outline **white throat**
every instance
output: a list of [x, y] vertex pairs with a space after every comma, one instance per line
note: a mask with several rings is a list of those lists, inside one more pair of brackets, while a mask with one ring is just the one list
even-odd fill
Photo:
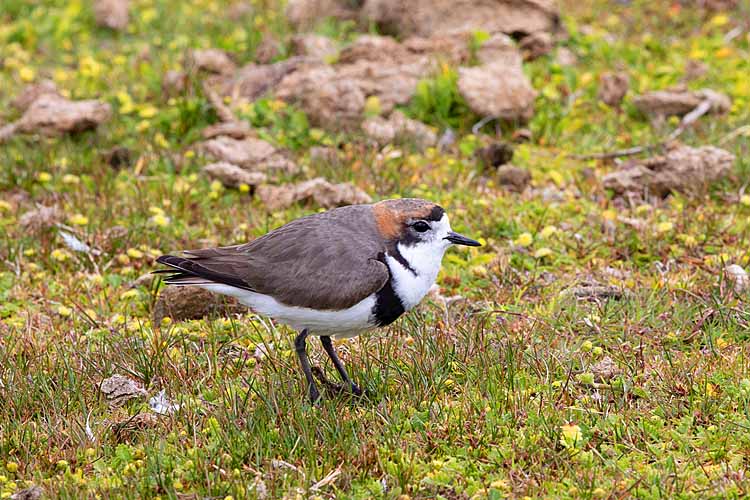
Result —
[[440, 269], [443, 255], [451, 243], [445, 239], [451, 229], [446, 214], [436, 223], [433, 231], [434, 237], [429, 240], [410, 245], [397, 244], [397, 248], [403, 258], [409, 265], [410, 269], [400, 262], [392, 255], [386, 254], [386, 261], [391, 272], [393, 289], [400, 299], [406, 311], [410, 310], [420, 302], [435, 282]]

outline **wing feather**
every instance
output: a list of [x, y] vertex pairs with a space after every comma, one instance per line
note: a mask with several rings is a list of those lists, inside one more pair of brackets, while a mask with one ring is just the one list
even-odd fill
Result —
[[386, 247], [378, 236], [371, 205], [344, 207], [298, 219], [244, 245], [185, 251], [187, 258], [164, 256], [157, 260], [179, 271], [166, 281], [178, 284], [192, 276], [272, 296], [284, 304], [311, 308], [335, 310], [348, 308], [380, 290], [387, 282], [390, 276], [387, 265], [379, 259]]

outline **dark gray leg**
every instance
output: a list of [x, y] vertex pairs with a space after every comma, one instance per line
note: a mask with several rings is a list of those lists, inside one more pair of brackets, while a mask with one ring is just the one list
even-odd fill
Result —
[[303, 329], [297, 336], [294, 342], [295, 348], [301, 367], [306, 379], [311, 403], [315, 403], [320, 398], [320, 394], [316, 386], [312, 373], [308, 357], [306, 351], [306, 339], [309, 333], [307, 329]]
[[329, 356], [343, 381], [351, 388], [352, 393], [358, 396], [362, 395], [361, 389], [354, 383], [350, 379], [342, 363], [338, 357], [331, 340], [330, 336], [320, 336], [321, 342], [325, 350]]

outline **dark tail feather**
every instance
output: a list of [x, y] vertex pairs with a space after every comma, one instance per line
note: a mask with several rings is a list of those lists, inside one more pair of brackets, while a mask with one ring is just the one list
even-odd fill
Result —
[[239, 288], [246, 290], [253, 291], [251, 287], [245, 282], [239, 278], [216, 272], [209, 269], [201, 265], [194, 260], [176, 256], [168, 255], [158, 257], [156, 262], [170, 267], [172, 269], [165, 269], [153, 271], [151, 273], [160, 274], [169, 274], [165, 277], [164, 282], [169, 285], [207, 284], [205, 282], [210, 282], [224, 284]]

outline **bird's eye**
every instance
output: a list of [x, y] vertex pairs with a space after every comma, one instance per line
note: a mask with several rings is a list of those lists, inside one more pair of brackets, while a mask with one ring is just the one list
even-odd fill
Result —
[[423, 221], [418, 221], [414, 223], [412, 227], [418, 232], [422, 233], [428, 231], [430, 228], [429, 224]]

